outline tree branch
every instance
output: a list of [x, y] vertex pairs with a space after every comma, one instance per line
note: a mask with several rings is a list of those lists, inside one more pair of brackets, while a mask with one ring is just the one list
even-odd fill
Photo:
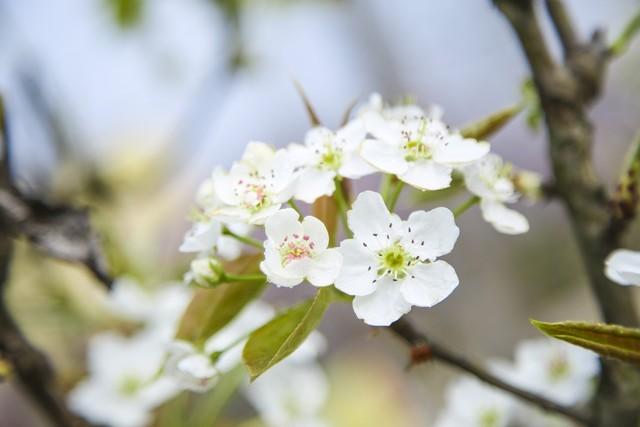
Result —
[[570, 18], [565, 8], [564, 3], [560, 0], [545, 0], [545, 6], [550, 16], [557, 34], [562, 46], [565, 56], [569, 56], [574, 51], [578, 44], [574, 29]]
[[[638, 319], [629, 290], [611, 283], [604, 275], [604, 261], [610, 252], [619, 246], [620, 234], [612, 232], [612, 224], [615, 220], [603, 183], [597, 175], [592, 161], [593, 129], [586, 112], [588, 105], [599, 93], [608, 57], [601, 32], [596, 32], [588, 43], [576, 42], [579, 47], [560, 65], [549, 62], [549, 52], [540, 31], [532, 0], [493, 0], [513, 28], [531, 69], [544, 113], [549, 141], [549, 151], [558, 197], [565, 205], [587, 273], [588, 279], [603, 318], [608, 323], [637, 326]], [[601, 359], [603, 368], [599, 390], [594, 401], [597, 425], [637, 426], [640, 419], [640, 371], [636, 368]], [[561, 20], [563, 25], [569, 25], [569, 18]]]
[[547, 399], [537, 394], [519, 388], [508, 383], [464, 358], [444, 348], [427, 338], [427, 336], [417, 331], [414, 327], [405, 317], [390, 325], [389, 329], [414, 349], [418, 349], [425, 346], [429, 357], [462, 370], [484, 382], [511, 394], [540, 408], [566, 417], [585, 426], [591, 426], [592, 422], [589, 416], [573, 408], [562, 405]]

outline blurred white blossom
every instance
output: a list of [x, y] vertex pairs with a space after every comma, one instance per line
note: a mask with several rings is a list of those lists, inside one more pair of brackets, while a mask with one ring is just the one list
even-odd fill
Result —
[[149, 424], [152, 418], [151, 411], [178, 393], [180, 389], [173, 379], [159, 374], [164, 358], [164, 347], [158, 340], [145, 334], [140, 334], [129, 338], [110, 333], [104, 333], [93, 337], [89, 343], [88, 354], [88, 366], [89, 376], [75, 387], [69, 395], [68, 400], [71, 410], [81, 415], [93, 423], [104, 424], [114, 427], [141, 427]]

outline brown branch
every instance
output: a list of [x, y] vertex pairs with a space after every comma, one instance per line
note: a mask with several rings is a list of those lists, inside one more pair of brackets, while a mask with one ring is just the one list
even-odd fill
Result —
[[545, 0], [545, 5], [553, 23], [555, 29], [564, 51], [565, 56], [569, 56], [574, 51], [578, 44], [575, 32], [570, 18], [565, 8], [564, 3], [560, 0]]
[[[564, 65], [549, 61], [549, 52], [539, 27], [532, 0], [494, 0], [516, 34], [531, 69], [544, 113], [549, 142], [549, 150], [558, 198], [564, 203], [583, 259], [590, 285], [603, 318], [608, 323], [637, 326], [638, 319], [629, 290], [611, 283], [604, 275], [604, 261], [610, 252], [619, 246], [620, 233], [614, 233], [612, 225], [615, 221], [603, 183], [596, 173], [592, 159], [593, 127], [587, 115], [588, 104], [599, 94], [608, 56], [601, 32], [596, 31], [589, 42], [576, 41], [577, 48], [566, 59]], [[603, 368], [599, 389], [594, 401], [597, 425], [637, 426], [640, 419], [640, 373], [638, 369], [602, 359]], [[569, 20], [556, 17], [562, 21], [562, 25], [569, 25]]]
[[429, 355], [432, 359], [440, 361], [464, 371], [469, 374], [490, 385], [500, 389], [544, 410], [559, 414], [585, 426], [593, 425], [589, 416], [573, 408], [559, 404], [539, 395], [522, 389], [506, 382], [477, 365], [437, 344], [415, 329], [409, 321], [403, 318], [393, 324], [388, 328], [414, 349], [425, 348], [419, 352]]

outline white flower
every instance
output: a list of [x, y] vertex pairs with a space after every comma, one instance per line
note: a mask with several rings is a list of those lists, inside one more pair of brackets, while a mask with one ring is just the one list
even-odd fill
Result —
[[607, 277], [611, 280], [621, 285], [631, 285], [640, 286], [640, 252], [633, 251], [625, 249], [616, 249], [608, 257], [605, 262], [606, 267], [605, 272]]
[[165, 367], [167, 375], [177, 380], [182, 388], [198, 392], [203, 392], [212, 388], [217, 382], [220, 375], [232, 369], [240, 362], [242, 350], [247, 337], [254, 330], [266, 323], [273, 315], [273, 309], [269, 306], [256, 300], [246, 307], [240, 314], [221, 330], [211, 337], [199, 348], [188, 342], [179, 340], [173, 341], [168, 350], [169, 355]]
[[457, 133], [450, 133], [446, 125], [436, 118], [426, 116], [418, 107], [405, 106], [397, 111], [383, 110], [383, 114], [369, 111], [362, 114], [362, 119], [369, 134], [373, 135], [373, 139], [367, 139], [362, 145], [361, 154], [363, 158], [377, 168], [387, 173], [395, 174], [401, 180], [421, 190], [436, 190], [449, 187], [454, 166], [460, 166], [475, 161], [489, 152], [489, 144], [471, 139], [466, 139]]
[[586, 402], [594, 391], [594, 379], [599, 371], [599, 364], [597, 356], [591, 352], [560, 341], [542, 338], [520, 342], [515, 352], [515, 362], [512, 366], [506, 363], [494, 364], [493, 370], [507, 381], [565, 405], [573, 405]]
[[253, 382], [245, 387], [245, 393], [248, 399], [253, 405], [266, 425], [270, 427], [320, 427], [328, 425], [319, 414], [327, 402], [329, 390], [328, 378], [316, 360], [317, 355], [324, 349], [324, 339], [319, 333], [314, 333], [293, 353], [286, 359], [270, 369]]
[[287, 148], [297, 168], [301, 170], [298, 180], [295, 198], [311, 204], [322, 195], [331, 196], [335, 190], [335, 177], [358, 178], [377, 171], [359, 156], [359, 150], [366, 134], [364, 126], [361, 120], [355, 119], [342, 128], [334, 132], [324, 127], [316, 127], [307, 132], [304, 145], [292, 144]]
[[300, 217], [294, 209], [284, 209], [271, 216], [264, 225], [267, 238], [264, 244], [265, 250], [265, 259], [260, 265], [262, 272], [267, 275], [268, 280], [278, 286], [289, 287], [296, 286], [306, 279], [313, 285], [319, 287], [331, 285], [337, 276], [342, 262], [342, 256], [336, 247], [328, 249], [329, 237], [325, 225], [318, 219], [312, 216], [306, 216], [301, 223], [298, 219]]
[[179, 284], [170, 284], [153, 287], [144, 287], [133, 279], [125, 278], [120, 278], [115, 281], [113, 289], [110, 293], [107, 302], [107, 307], [112, 313], [130, 320], [143, 323], [145, 327], [144, 333], [150, 334], [161, 340], [167, 340], [175, 334], [178, 322], [192, 297], [192, 291]]
[[444, 410], [439, 416], [435, 424], [436, 427], [507, 427], [513, 419], [513, 409], [515, 403], [511, 397], [499, 390], [484, 384], [473, 378], [463, 377], [449, 385], [446, 391], [446, 406]]
[[163, 347], [156, 340], [144, 335], [137, 335], [130, 339], [110, 333], [103, 333], [92, 338], [89, 344], [88, 355], [88, 363], [89, 377], [78, 384], [71, 392], [68, 398], [70, 409], [96, 424], [104, 424], [115, 427], [141, 427], [150, 423], [152, 417], [151, 411], [172, 397], [180, 391], [174, 381], [164, 376], [156, 378], [164, 357]]
[[[237, 258], [241, 255], [243, 246], [241, 242], [234, 238], [223, 234], [224, 223], [215, 219], [211, 219], [206, 221], [196, 221], [190, 230], [186, 233], [183, 241], [179, 249], [180, 252], [197, 252], [210, 251], [226, 260], [233, 260]], [[240, 223], [233, 223], [226, 225], [230, 231], [242, 236], [246, 236], [250, 234], [252, 227], [246, 224]]]
[[263, 143], [251, 142], [247, 147], [241, 161], [234, 163], [229, 173], [220, 173], [213, 178], [215, 193], [222, 205], [211, 210], [208, 214], [212, 217], [233, 222], [245, 222], [251, 224], [264, 224], [267, 218], [279, 210], [281, 205], [291, 199], [295, 188], [295, 183], [297, 176], [294, 172], [294, 165], [286, 151], [282, 150], [276, 151], [271, 147]]
[[497, 231], [507, 234], [520, 234], [529, 231], [529, 224], [526, 218], [517, 211], [507, 208], [504, 203], [514, 203], [519, 196], [511, 179], [511, 167], [505, 164], [499, 156], [494, 154], [489, 154], [479, 160], [462, 168], [467, 189], [481, 199], [480, 207], [485, 220], [493, 225]]
[[348, 224], [355, 238], [342, 241], [340, 248], [343, 258], [343, 265], [335, 284], [337, 288], [350, 295], [354, 295], [353, 306], [356, 316], [371, 325], [387, 326], [408, 312], [412, 306], [431, 307], [446, 298], [458, 285], [458, 278], [453, 268], [447, 262], [435, 259], [452, 251], [460, 231], [455, 224], [453, 214], [447, 208], [437, 208], [427, 212], [423, 211], [412, 212], [407, 221], [402, 221], [397, 215], [389, 213], [379, 193], [368, 191], [359, 195], [348, 213]]

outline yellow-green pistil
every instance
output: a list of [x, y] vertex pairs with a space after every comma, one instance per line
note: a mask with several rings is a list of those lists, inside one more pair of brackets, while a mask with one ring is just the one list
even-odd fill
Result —
[[392, 277], [394, 281], [403, 279], [409, 275], [409, 269], [418, 263], [418, 258], [411, 255], [399, 242], [396, 242], [378, 252], [378, 265], [377, 276], [380, 277], [387, 275]]
[[129, 396], [135, 395], [140, 389], [143, 385], [143, 382], [138, 378], [134, 376], [127, 376], [122, 379], [119, 384], [119, 389], [122, 394]]
[[548, 376], [551, 382], [558, 382], [565, 378], [569, 375], [570, 371], [570, 365], [568, 361], [564, 355], [556, 355], [550, 362], [548, 368]]
[[488, 409], [481, 412], [479, 419], [479, 426], [484, 427], [495, 427], [499, 425], [500, 415], [496, 409]]
[[423, 118], [420, 119], [420, 124], [416, 133], [404, 130], [402, 133], [403, 137], [406, 141], [402, 147], [405, 153], [405, 161], [414, 162], [419, 160], [430, 159], [432, 156], [431, 150], [423, 141], [427, 128], [427, 120]]

